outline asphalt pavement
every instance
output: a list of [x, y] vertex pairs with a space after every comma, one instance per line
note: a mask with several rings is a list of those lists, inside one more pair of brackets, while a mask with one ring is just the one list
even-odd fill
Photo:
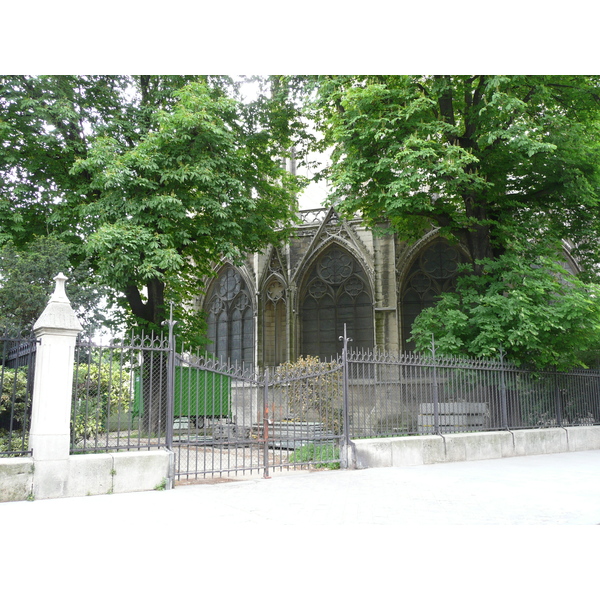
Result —
[[[425, 590], [435, 581], [470, 581], [461, 597], [468, 597], [473, 582], [481, 578], [483, 586], [489, 584], [488, 573], [499, 576], [504, 564], [511, 565], [511, 579], [520, 574], [531, 583], [534, 596], [547, 584], [553, 592], [560, 590], [572, 564], [579, 574], [564, 591], [585, 593], [597, 573], [597, 544], [600, 520], [600, 450], [410, 467], [339, 471], [297, 472], [231, 482], [176, 486], [174, 490], [0, 504], [6, 574], [24, 568], [28, 585], [48, 591], [59, 585], [64, 598], [79, 597], [66, 583], [80, 580], [88, 598], [108, 596], [115, 579], [139, 593], [175, 590], [182, 585], [222, 591], [228, 599], [251, 585], [262, 592], [283, 584], [287, 598], [304, 597], [317, 583], [321, 591], [344, 592], [345, 597], [377, 597], [396, 585]], [[496, 584], [486, 592], [486, 597], [502, 596]]]

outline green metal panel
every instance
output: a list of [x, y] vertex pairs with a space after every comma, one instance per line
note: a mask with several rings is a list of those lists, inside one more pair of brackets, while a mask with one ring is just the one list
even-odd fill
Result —
[[231, 396], [231, 380], [229, 376], [191, 367], [175, 367], [174, 417], [187, 416], [205, 416], [210, 417], [231, 416], [230, 400]]
[[[219, 417], [231, 417], [231, 378], [225, 375], [192, 367], [176, 366], [175, 370], [174, 393], [174, 417], [190, 416]], [[141, 377], [139, 371], [135, 374], [133, 416], [140, 416], [143, 412], [143, 395]]]

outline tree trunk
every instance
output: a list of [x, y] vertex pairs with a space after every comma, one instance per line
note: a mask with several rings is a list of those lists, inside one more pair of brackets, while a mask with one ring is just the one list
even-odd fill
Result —
[[[168, 351], [162, 345], [142, 351], [141, 381], [143, 402], [142, 429], [148, 436], [159, 440], [165, 436], [166, 429], [167, 401], [167, 381]], [[133, 314], [142, 328], [150, 329], [146, 334], [153, 333], [161, 329], [166, 316], [164, 305], [164, 283], [155, 278], [146, 283], [148, 299], [145, 303], [142, 299], [140, 291], [135, 285], [128, 286], [125, 293]]]

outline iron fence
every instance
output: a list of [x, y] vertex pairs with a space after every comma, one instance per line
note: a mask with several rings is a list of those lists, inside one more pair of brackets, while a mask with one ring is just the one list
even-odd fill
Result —
[[20, 456], [32, 454], [28, 447], [28, 438], [31, 413], [31, 403], [37, 342], [32, 338], [26, 338], [0, 337], [0, 456]]
[[178, 354], [176, 358], [174, 396], [175, 431], [173, 437], [173, 449], [176, 454], [176, 470], [178, 479], [185, 480], [227, 475], [241, 475], [260, 473], [267, 477], [276, 470], [339, 466], [339, 442], [342, 432], [340, 416], [342, 412], [341, 367], [340, 362], [324, 363], [317, 361], [283, 365], [258, 371], [239, 365], [223, 364], [209, 357]]
[[73, 388], [72, 453], [167, 448], [175, 453], [176, 477], [181, 480], [261, 473], [267, 477], [274, 470], [340, 466], [340, 451], [351, 439], [585, 425], [600, 425], [600, 371], [584, 370], [567, 373], [530, 371], [498, 360], [472, 360], [407, 354], [398, 356], [374, 351], [347, 351], [340, 357], [326, 363], [310, 357], [276, 367], [257, 369], [231, 364], [183, 350], [176, 352], [173, 335], [166, 337], [140, 336], [102, 346], [80, 340], [77, 346]]
[[505, 363], [501, 357], [496, 360], [473, 360], [408, 354], [399, 356], [373, 351], [352, 351], [348, 357], [348, 417], [350, 436], [355, 438], [434, 434], [600, 424], [600, 370], [578, 370], [566, 373], [527, 370]]
[[167, 389], [169, 350], [169, 340], [162, 336], [141, 334], [99, 345], [90, 340], [79, 339], [75, 351], [75, 358], [71, 426], [71, 453], [104, 452], [118, 450], [158, 449], [166, 446], [169, 428], [167, 424]]

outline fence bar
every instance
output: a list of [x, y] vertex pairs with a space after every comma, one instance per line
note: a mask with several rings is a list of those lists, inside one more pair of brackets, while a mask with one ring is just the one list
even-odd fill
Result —
[[346, 323], [344, 323], [344, 332], [342, 340], [343, 344], [342, 362], [343, 392], [342, 406], [343, 414], [343, 426], [344, 444], [342, 460], [342, 466], [347, 468], [349, 465], [349, 454], [351, 446], [350, 435], [349, 414], [348, 367], [348, 360], [347, 356], [348, 348], [348, 341], [352, 341], [347, 336], [347, 332]]
[[263, 477], [266, 479], [270, 478], [269, 473], [269, 446], [268, 442], [269, 434], [269, 416], [268, 401], [269, 379], [269, 368], [267, 367], [264, 371], [263, 405], [263, 417], [264, 459], [264, 472]]
[[509, 426], [508, 421], [507, 396], [506, 383], [505, 379], [504, 358], [504, 353], [501, 347], [500, 352], [500, 361], [501, 365], [500, 374], [500, 384], [501, 406], [501, 424], [502, 428], [508, 430]]

